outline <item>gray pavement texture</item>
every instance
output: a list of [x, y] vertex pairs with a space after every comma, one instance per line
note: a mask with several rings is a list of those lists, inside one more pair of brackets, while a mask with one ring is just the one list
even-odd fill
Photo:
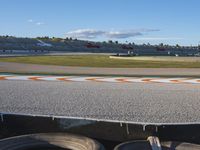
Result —
[[200, 68], [106, 68], [86, 67], [76, 67], [62, 66], [46, 65], [26, 64], [16, 63], [4, 62], [0, 62], [0, 72], [23, 73], [45, 73], [64, 74], [81, 74], [86, 75], [90, 74], [97, 75], [109, 75], [138, 76], [165, 76], [200, 76]]
[[86, 118], [99, 120], [149, 124], [196, 123], [200, 123], [200, 85], [194, 84], [174, 84], [148, 83], [116, 83], [76, 82], [59, 82], [37, 81], [0, 81], [0, 113], [13, 113], [39, 115], [50, 115], [80, 118]]

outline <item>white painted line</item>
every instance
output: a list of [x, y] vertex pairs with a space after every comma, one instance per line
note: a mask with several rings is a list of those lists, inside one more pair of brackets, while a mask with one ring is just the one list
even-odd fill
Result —
[[185, 83], [187, 83], [200, 84], [200, 79], [188, 79], [186, 80], [182, 81]]
[[78, 82], [90, 82], [99, 78], [94, 77], [69, 77], [70, 82], [71, 81]]
[[162, 78], [133, 78], [126, 80], [129, 82], [134, 82], [145, 83], [150, 82], [148, 83], [153, 82], [157, 82], [162, 80]]
[[128, 78], [116, 78], [112, 77], [114, 78], [110, 77], [106, 77], [98, 79], [95, 81], [104, 82], [112, 82], [119, 83], [123, 82], [122, 79], [126, 80]]
[[166, 83], [177, 83], [182, 82], [188, 78], [158, 78], [151, 81], [154, 81], [152, 82]]
[[[28, 81], [28, 80], [31, 80], [29, 78], [33, 77], [33, 76], [9, 76], [9, 77], [6, 77], [7, 80], [27, 80]], [[35, 76], [34, 77], [35, 77]]]

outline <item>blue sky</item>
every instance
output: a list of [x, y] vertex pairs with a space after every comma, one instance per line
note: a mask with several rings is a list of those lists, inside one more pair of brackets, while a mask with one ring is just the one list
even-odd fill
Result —
[[148, 42], [153, 44], [162, 42], [168, 44], [197, 45], [200, 41], [200, 8], [199, 10], [200, 0], [97, 0], [21, 0], [0, 0], [0, 35], [11, 35], [21, 37], [53, 36], [60, 37], [71, 36], [83, 39], [87, 39], [96, 41], [101, 40], [106, 40], [110, 39], [124, 42], [126, 41], [138, 43], [146, 43]]

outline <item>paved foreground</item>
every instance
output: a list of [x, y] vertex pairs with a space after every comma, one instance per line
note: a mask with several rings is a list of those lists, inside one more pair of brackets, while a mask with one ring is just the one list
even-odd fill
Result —
[[101, 120], [126, 122], [150, 124], [151, 123], [155, 124], [176, 123], [193, 123], [197, 122], [200, 123], [200, 84], [179, 84], [157, 83], [126, 83], [122, 84], [118, 83], [84, 82], [70, 82], [32, 81], [15, 81], [17, 80], [10, 81], [2, 80], [0, 83], [0, 113], [13, 113], [37, 115], [45, 115], [60, 116]]

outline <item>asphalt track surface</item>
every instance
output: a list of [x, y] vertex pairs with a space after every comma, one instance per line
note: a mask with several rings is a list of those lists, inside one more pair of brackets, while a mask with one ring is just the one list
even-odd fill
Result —
[[33, 115], [41, 115], [88, 119], [95, 120], [109, 121], [133, 123], [146, 124], [187, 124], [200, 123], [200, 84], [179, 84], [157, 83], [116, 83], [94, 82], [69, 82], [35, 81], [18, 81], [2, 80], [0, 83], [0, 112], [5, 113]]
[[62, 66], [46, 65], [26, 64], [16, 63], [4, 62], [0, 62], [0, 72], [21, 73], [36, 73], [65, 74], [79, 74], [86, 75], [90, 74], [95, 75], [121, 75], [126, 76], [124, 75], [131, 76], [181, 76], [200, 76], [200, 68], [106, 68], [86, 67], [76, 67]]

